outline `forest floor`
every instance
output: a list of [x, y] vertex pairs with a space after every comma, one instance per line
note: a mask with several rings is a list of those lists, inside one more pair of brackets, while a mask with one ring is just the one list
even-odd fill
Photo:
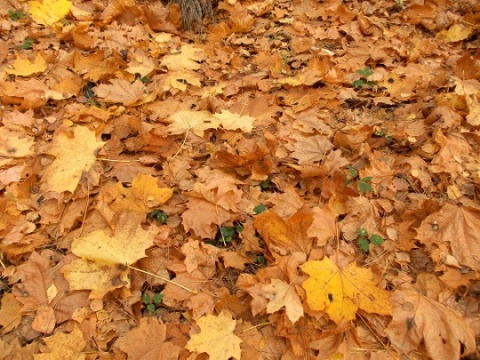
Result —
[[166, 6], [159, 1], [107, 0], [52, 0], [36, 1], [0, 0], [0, 208], [3, 215], [0, 219], [0, 359], [290, 359], [476, 359], [480, 329], [480, 5], [474, 0], [311, 1], [307, 0], [220, 1], [212, 18], [205, 18], [200, 32], [183, 30], [179, 6]]

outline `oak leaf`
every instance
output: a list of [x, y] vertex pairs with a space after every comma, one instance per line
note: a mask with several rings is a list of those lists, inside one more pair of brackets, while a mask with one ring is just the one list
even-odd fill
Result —
[[429, 358], [436, 360], [448, 359], [457, 359], [475, 351], [475, 335], [468, 322], [452, 310], [441, 304], [423, 295], [412, 287], [406, 289], [396, 290], [391, 297], [392, 301], [395, 305], [393, 311], [393, 319], [385, 330], [391, 342], [395, 348], [400, 349], [402, 353], [416, 352], [423, 342]]
[[142, 258], [146, 257], [145, 250], [153, 245], [153, 235], [148, 231], [142, 229], [139, 218], [128, 213], [124, 213], [119, 219], [115, 233], [110, 235], [101, 230], [94, 231], [74, 240], [72, 244], [72, 252], [79, 257], [93, 261], [99, 264], [110, 265], [120, 264], [125, 265], [130, 265]]
[[58, 21], [64, 17], [70, 12], [71, 2], [67, 0], [43, 0], [42, 2], [36, 1], [32, 1], [28, 2], [30, 15], [35, 22], [39, 24], [50, 26], [54, 25]]
[[66, 133], [62, 132], [56, 135], [49, 148], [48, 153], [57, 157], [45, 170], [42, 177], [44, 191], [55, 191], [59, 193], [66, 191], [74, 192], [83, 173], [89, 170], [96, 160], [96, 152], [106, 143], [97, 141], [95, 132], [91, 131], [87, 127], [76, 126], [73, 131], [73, 138]]
[[371, 271], [367, 269], [358, 268], [355, 263], [351, 263], [347, 268], [341, 270], [329, 259], [325, 257], [322, 261], [309, 261], [302, 265], [301, 269], [311, 276], [302, 285], [307, 294], [307, 302], [313, 310], [321, 311], [325, 311], [337, 325], [341, 320], [353, 320], [358, 309], [360, 308], [370, 313], [375, 313], [383, 315], [389, 315], [392, 311], [392, 305], [389, 299], [389, 294], [375, 285]]
[[49, 353], [37, 354], [34, 356], [35, 360], [54, 360], [59, 359], [82, 360], [86, 359], [86, 354], [82, 352], [87, 344], [83, 337], [82, 332], [79, 328], [75, 326], [74, 330], [68, 334], [58, 331], [53, 335], [49, 337], [43, 338], [50, 351]]
[[196, 322], [201, 329], [200, 333], [192, 335], [190, 340], [186, 343], [186, 348], [193, 352], [206, 353], [210, 356], [210, 360], [224, 360], [232, 357], [238, 360], [241, 358], [241, 351], [240, 344], [242, 340], [234, 334], [236, 324], [236, 320], [232, 320], [231, 316], [227, 311], [222, 311], [218, 316], [212, 315], [207, 315], [198, 319]]
[[272, 279], [270, 284], [263, 285], [262, 288], [266, 293], [269, 300], [267, 307], [267, 313], [274, 313], [285, 307], [287, 317], [294, 324], [304, 313], [301, 301], [295, 289], [294, 285], [290, 284], [278, 279]]

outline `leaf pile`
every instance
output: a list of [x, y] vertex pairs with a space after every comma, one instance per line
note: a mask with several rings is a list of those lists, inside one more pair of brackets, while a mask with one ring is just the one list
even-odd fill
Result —
[[368, 358], [453, 359], [475, 354], [480, 331], [478, 295], [480, 291], [480, 187], [480, 38], [480, 7], [475, 0], [283, 1], [220, 1], [214, 23], [204, 19], [201, 35], [183, 29], [179, 6], [129, 0], [91, 1], [48, 0], [27, 2], [0, 0], [0, 124], [0, 267], [0, 358], [5, 359], [194, 359], [315, 359]]

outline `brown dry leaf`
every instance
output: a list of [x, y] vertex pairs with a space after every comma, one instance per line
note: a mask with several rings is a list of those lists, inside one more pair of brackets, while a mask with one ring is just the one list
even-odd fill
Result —
[[312, 216], [308, 214], [301, 212], [296, 213], [285, 221], [273, 211], [266, 211], [255, 217], [254, 223], [255, 229], [259, 232], [269, 249], [284, 255], [288, 252], [295, 251], [300, 251], [308, 255], [312, 244], [312, 239], [307, 236], [307, 230], [312, 223]]
[[14, 295], [10, 293], [5, 293], [2, 298], [1, 304], [0, 315], [0, 324], [3, 328], [2, 330], [2, 334], [6, 334], [16, 328], [21, 322], [22, 316], [21, 312], [22, 304], [16, 300]]
[[432, 214], [423, 220], [421, 225], [417, 230], [417, 234], [416, 238], [425, 244], [433, 244], [437, 243], [449, 245], [452, 255], [457, 259], [460, 264], [468, 266], [475, 271], [480, 270], [480, 243], [476, 240], [480, 238], [480, 232], [476, 225], [480, 222], [480, 210], [469, 206], [459, 206], [446, 203], [439, 211]]
[[312, 209], [313, 221], [311, 225], [307, 231], [307, 235], [312, 238], [317, 238], [317, 246], [325, 246], [330, 240], [335, 239], [337, 235], [336, 222], [336, 217], [330, 208], [325, 206], [326, 207], [316, 207]]
[[89, 297], [89, 299], [102, 299], [106, 293], [122, 287], [130, 287], [130, 281], [128, 268], [120, 266], [113, 267], [109, 265], [103, 265], [90, 261], [82, 259], [75, 259], [62, 267], [61, 271], [69, 283], [71, 290], [91, 290]]
[[434, 360], [442, 360], [446, 358], [457, 359], [475, 351], [475, 335], [467, 321], [452, 310], [441, 304], [424, 296], [413, 288], [395, 290], [391, 298], [394, 305], [393, 319], [385, 330], [393, 346], [403, 353], [409, 354], [417, 351], [421, 343], [425, 345], [428, 357]]
[[307, 294], [307, 302], [313, 310], [321, 311], [325, 311], [335, 323], [339, 324], [341, 320], [353, 320], [359, 308], [371, 313], [375, 313], [389, 316], [392, 312], [392, 305], [389, 299], [389, 294], [376, 286], [372, 272], [367, 269], [358, 268], [355, 263], [351, 263], [346, 269], [340, 269], [329, 259], [325, 257], [322, 261], [309, 261], [302, 265], [301, 269], [311, 276], [302, 285]]
[[213, 315], [209, 315], [199, 318], [196, 322], [200, 329], [200, 333], [190, 335], [191, 339], [187, 342], [186, 347], [189, 351], [200, 353], [207, 353], [210, 360], [224, 360], [232, 357], [238, 360], [241, 358], [241, 350], [240, 345], [242, 341], [239, 337], [234, 334], [236, 324], [236, 320], [232, 320], [231, 316], [227, 311], [223, 311], [217, 316]]
[[113, 191], [116, 199], [112, 205], [112, 209], [118, 212], [129, 211], [137, 212], [145, 214], [165, 203], [167, 201], [172, 197], [173, 193], [172, 189], [159, 187], [156, 178], [152, 176], [144, 174], [139, 174], [133, 179], [131, 188], [126, 188], [120, 183], [116, 183], [109, 192]]
[[58, 360], [62, 359], [81, 360], [86, 359], [86, 355], [83, 351], [87, 343], [83, 337], [82, 331], [75, 325], [73, 332], [67, 334], [59, 331], [49, 337], [42, 339], [47, 345], [50, 352], [35, 355], [35, 359], [44, 360]]
[[120, 218], [116, 225], [116, 229], [113, 235], [108, 234], [102, 230], [97, 230], [74, 240], [72, 244], [72, 252], [79, 257], [93, 261], [99, 264], [110, 265], [120, 264], [123, 265], [130, 265], [142, 258], [146, 257], [145, 250], [153, 245], [153, 235], [150, 231], [142, 230], [140, 217], [129, 213], [125, 213]]
[[293, 323], [297, 322], [303, 315], [303, 308], [302, 303], [295, 289], [295, 286], [278, 279], [272, 279], [270, 284], [263, 285], [262, 288], [265, 292], [266, 296], [269, 301], [267, 305], [267, 313], [274, 313], [285, 307], [286, 314], [290, 321]]
[[127, 106], [136, 104], [145, 98], [145, 85], [139, 80], [137, 80], [132, 83], [123, 79], [111, 79], [109, 81], [111, 85], [103, 84], [96, 86], [93, 90], [98, 98], [102, 101], [110, 103], [119, 103]]
[[141, 318], [139, 324], [136, 328], [132, 329], [114, 343], [114, 347], [119, 349], [128, 355], [128, 359], [133, 360], [175, 360], [179, 359], [179, 355], [181, 348], [166, 340], [167, 329], [167, 325], [162, 323], [157, 319], [152, 316], [147, 318]]
[[326, 136], [319, 135], [315, 135], [310, 137], [294, 136], [295, 141], [296, 141], [294, 146], [292, 143], [291, 147], [293, 151], [291, 155], [293, 158], [297, 159], [300, 165], [309, 164], [323, 160], [327, 154], [327, 152], [333, 149], [333, 146]]
[[182, 213], [183, 225], [186, 231], [193, 231], [195, 235], [201, 238], [212, 239], [214, 238], [218, 228], [217, 226], [222, 224], [232, 219], [232, 214], [228, 211], [206, 200], [197, 198], [191, 198], [187, 204], [188, 209]]
[[95, 132], [91, 131], [87, 127], [75, 126], [72, 135], [62, 132], [56, 135], [49, 148], [48, 153], [56, 157], [56, 159], [45, 170], [42, 177], [42, 189], [45, 191], [55, 191], [59, 193], [66, 191], [74, 192], [84, 172], [88, 172], [96, 160], [96, 152], [106, 143], [96, 140]]

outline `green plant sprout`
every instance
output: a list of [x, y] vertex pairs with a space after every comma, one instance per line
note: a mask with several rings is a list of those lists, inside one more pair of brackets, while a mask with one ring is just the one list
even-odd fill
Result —
[[166, 223], [168, 219], [168, 215], [164, 212], [159, 209], [156, 209], [147, 214], [147, 217], [154, 220], [159, 223], [164, 224]]
[[143, 295], [142, 300], [143, 303], [147, 312], [151, 314], [153, 314], [155, 311], [160, 305], [163, 299], [164, 295], [160, 293], [154, 293], [151, 297], [149, 293], [145, 292]]
[[17, 9], [19, 10], [8, 10], [7, 15], [12, 21], [17, 21], [22, 18], [26, 16], [26, 13], [21, 9]]
[[368, 192], [373, 192], [373, 187], [372, 189], [371, 183], [372, 177], [370, 176], [359, 178], [359, 175], [357, 169], [350, 165], [349, 164], [346, 168], [348, 173], [346, 178], [345, 181], [346, 186], [356, 180], [359, 190], [363, 195], [367, 193]]
[[359, 228], [357, 231], [357, 239], [359, 248], [365, 253], [368, 253], [370, 248], [370, 244], [377, 246], [383, 244], [384, 240], [381, 236], [377, 234], [373, 234], [369, 237], [368, 231], [364, 228]]
[[255, 206], [253, 209], [254, 214], [257, 215], [265, 211], [266, 211], [267, 207], [263, 204], [258, 204], [260, 205]]
[[360, 79], [353, 81], [351, 85], [356, 88], [369, 87], [373, 87], [376, 85], [376, 81], [367, 80], [369, 79], [367, 78], [375, 73], [371, 70], [370, 66], [365, 66], [364, 68], [357, 70], [357, 73], [361, 76]]

